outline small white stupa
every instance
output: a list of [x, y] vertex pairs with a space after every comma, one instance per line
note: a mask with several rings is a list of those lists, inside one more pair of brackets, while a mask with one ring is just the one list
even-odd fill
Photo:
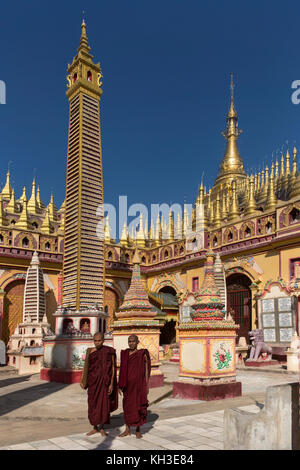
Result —
[[41, 268], [38, 253], [35, 251], [26, 274], [23, 309], [23, 322], [18, 325], [14, 333], [10, 338], [8, 345], [8, 365], [18, 368], [18, 374], [35, 373], [40, 372], [44, 351], [42, 338], [51, 332], [50, 325], [47, 321], [45, 299], [43, 272]]

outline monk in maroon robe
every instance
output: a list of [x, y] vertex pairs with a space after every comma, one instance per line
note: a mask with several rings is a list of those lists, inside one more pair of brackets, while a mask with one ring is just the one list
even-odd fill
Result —
[[80, 385], [83, 389], [88, 389], [88, 417], [93, 429], [86, 435], [90, 436], [100, 431], [102, 436], [108, 435], [104, 430], [104, 424], [110, 423], [110, 412], [115, 411], [118, 406], [118, 401], [116, 377], [116, 356], [114, 348], [103, 346], [104, 341], [104, 337], [103, 333], [95, 333], [94, 340], [95, 347], [87, 350], [84, 368]]
[[131, 335], [128, 339], [129, 349], [121, 350], [121, 359], [119, 381], [119, 388], [123, 393], [123, 403], [124, 419], [126, 426], [126, 430], [118, 437], [124, 437], [131, 434], [130, 427], [136, 427], [136, 438], [143, 438], [139, 427], [146, 423], [148, 402], [147, 396], [149, 392], [149, 380], [151, 369], [151, 362], [149, 353], [147, 349], [136, 349], [139, 341], [137, 335]]

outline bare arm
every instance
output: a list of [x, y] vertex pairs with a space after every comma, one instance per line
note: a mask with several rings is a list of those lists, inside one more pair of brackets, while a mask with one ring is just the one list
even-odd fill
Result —
[[115, 359], [113, 355], [112, 358], [112, 373], [111, 382], [109, 388], [109, 394], [111, 394], [113, 390], [113, 386], [115, 374]]
[[85, 389], [87, 385], [88, 371], [88, 362], [89, 354], [91, 351], [89, 348], [86, 353], [86, 356], [83, 371], [80, 383], [81, 388]]
[[145, 367], [146, 381], [147, 393], [149, 393], [149, 368], [148, 359], [146, 355], [145, 356]]

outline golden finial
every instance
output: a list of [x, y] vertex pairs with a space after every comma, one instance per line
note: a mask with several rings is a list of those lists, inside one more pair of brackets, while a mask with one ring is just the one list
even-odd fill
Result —
[[6, 205], [6, 210], [7, 212], [16, 213], [17, 211], [16, 201], [15, 196], [15, 191], [16, 190], [12, 189], [12, 192], [10, 200], [7, 206]]
[[237, 181], [233, 180], [232, 185], [232, 202], [228, 216], [228, 221], [230, 221], [238, 217], [239, 217], [239, 209], [237, 196], [236, 189], [236, 182]]
[[254, 178], [252, 174], [251, 173], [249, 184], [249, 195], [247, 203], [245, 207], [244, 213], [246, 217], [247, 216], [253, 214], [256, 210], [256, 203], [254, 195]]
[[268, 191], [267, 198], [265, 206], [265, 210], [274, 210], [276, 206], [277, 202], [277, 199], [275, 194], [274, 181], [274, 163], [272, 163], [272, 165], [270, 177], [270, 181], [268, 187]]
[[51, 225], [50, 216], [49, 206], [46, 208], [45, 215], [41, 229], [42, 233], [48, 234], [48, 235], [52, 233], [53, 230]]
[[168, 237], [170, 241], [174, 241], [174, 218], [173, 213], [170, 209], [169, 216], [169, 237]]
[[50, 202], [48, 206], [49, 210], [49, 213], [50, 219], [53, 223], [53, 221], [57, 221], [58, 217], [57, 212], [57, 208], [54, 202], [54, 197], [52, 191], [51, 193]]
[[37, 215], [38, 209], [38, 204], [36, 198], [36, 186], [35, 179], [34, 177], [32, 184], [32, 193], [30, 198], [28, 202], [28, 211], [33, 214]]
[[238, 116], [234, 106], [234, 89], [233, 74], [231, 74], [231, 82], [230, 86], [231, 90], [230, 103], [230, 108], [226, 118], [227, 125], [226, 130], [222, 133], [227, 141], [227, 144], [225, 154], [221, 163], [219, 173], [215, 183], [215, 186], [220, 184], [230, 182], [235, 175], [238, 179], [246, 177], [242, 159], [237, 146], [237, 138], [242, 132], [238, 126]]
[[220, 201], [220, 196], [218, 192], [216, 202], [216, 210], [215, 214], [214, 223], [215, 228], [219, 228], [221, 224], [221, 218]]
[[24, 230], [28, 230], [30, 229], [30, 225], [28, 217], [27, 205], [28, 203], [26, 195], [26, 188], [24, 187], [22, 196], [21, 200], [23, 205], [21, 214], [18, 220], [15, 225], [16, 227]]
[[11, 190], [12, 192], [10, 181], [10, 172], [8, 168], [6, 183], [3, 189], [2, 190], [1, 195], [2, 195], [4, 199], [10, 199], [11, 197]]
[[222, 202], [222, 209], [221, 214], [222, 220], [225, 220], [227, 216], [227, 193], [225, 192], [223, 193]]
[[283, 177], [285, 173], [284, 162], [284, 157], [282, 152], [281, 157], [281, 166], [280, 177]]
[[287, 148], [286, 157], [286, 175], [289, 175], [290, 173], [290, 156], [289, 151]]
[[45, 207], [45, 206], [41, 199], [40, 194], [40, 189], [38, 185], [37, 192], [37, 196], [36, 198], [39, 210], [42, 211]]
[[127, 236], [128, 230], [125, 220], [124, 223], [121, 236], [119, 243], [120, 245], [125, 247], [128, 246], [128, 238]]

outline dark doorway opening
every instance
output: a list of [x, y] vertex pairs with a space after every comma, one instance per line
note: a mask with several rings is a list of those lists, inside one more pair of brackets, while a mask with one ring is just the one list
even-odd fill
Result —
[[237, 273], [231, 275], [226, 279], [227, 291], [227, 311], [232, 310], [232, 315], [235, 321], [240, 327], [237, 333], [237, 342], [239, 337], [245, 337], [248, 344], [250, 343], [249, 338], [249, 331], [251, 331], [251, 318], [252, 302], [250, 286], [252, 282], [246, 275]]
[[168, 345], [176, 342], [176, 331], [175, 326], [176, 328], [176, 322], [173, 320], [169, 321], [168, 320], [162, 328], [161, 327], [160, 341], [160, 345]]

